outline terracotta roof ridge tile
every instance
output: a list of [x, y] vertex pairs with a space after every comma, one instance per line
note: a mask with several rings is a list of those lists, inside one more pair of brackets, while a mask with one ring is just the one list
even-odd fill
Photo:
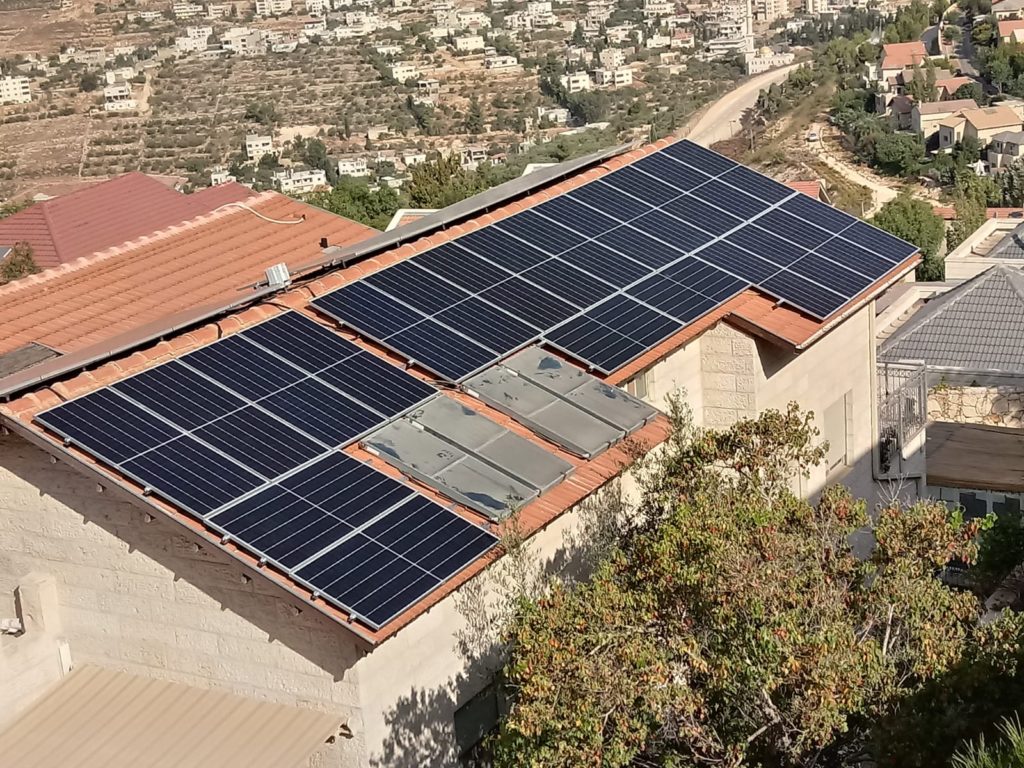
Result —
[[276, 199], [278, 194], [274, 192], [264, 192], [244, 202], [228, 202], [210, 211], [202, 213], [184, 221], [121, 243], [42, 271], [36, 274], [20, 278], [0, 287], [0, 297], [8, 297], [18, 292], [34, 288], [41, 283], [50, 282], [71, 273], [82, 270], [145, 246], [171, 238], [206, 225], [215, 220]]

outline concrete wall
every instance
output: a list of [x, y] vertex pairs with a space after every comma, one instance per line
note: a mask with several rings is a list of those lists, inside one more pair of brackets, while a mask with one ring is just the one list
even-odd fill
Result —
[[[51, 463], [47, 455], [18, 436], [0, 437], [0, 593], [9, 593], [23, 584], [30, 573], [53, 576], [61, 626], [58, 640], [66, 640], [73, 663], [86, 662], [202, 687], [216, 687], [259, 699], [329, 711], [347, 718], [355, 737], [323, 750], [316, 758], [315, 765], [363, 766], [360, 698], [354, 665], [361, 654], [350, 634], [262, 578], [245, 576], [243, 567], [213, 548], [203, 549], [181, 527], [160, 517], [150, 517], [129, 502], [119, 501], [67, 465]], [[28, 649], [31, 634], [22, 637], [5, 638], [4, 654], [18, 652], [23, 669], [51, 669], [50, 674], [37, 674], [18, 688], [19, 703], [27, 703], [60, 676], [51, 646]], [[2, 684], [6, 699], [14, 680], [5, 674]]]
[[950, 422], [984, 424], [1016, 428], [1024, 428], [1024, 389], [1018, 386], [971, 387], [967, 386], [939, 386], [931, 389], [928, 395], [928, 417], [930, 421], [946, 421]]

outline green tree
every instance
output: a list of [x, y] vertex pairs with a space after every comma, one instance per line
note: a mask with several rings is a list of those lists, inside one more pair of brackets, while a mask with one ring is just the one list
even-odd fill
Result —
[[[1007, 614], [992, 627], [979, 627], [980, 601], [973, 594], [948, 588], [933, 574], [951, 558], [974, 559], [980, 521], [969, 522], [935, 502], [881, 509], [873, 522], [842, 487], [827, 488], [814, 506], [790, 492], [792, 477], [823, 457], [809, 418], [793, 406], [785, 413], [769, 412], [719, 433], [693, 429], [680, 422], [650, 474], [639, 508], [628, 516], [639, 521], [585, 583], [554, 582], [541, 599], [524, 599], [508, 632], [509, 654], [504, 673], [513, 702], [495, 743], [496, 766], [575, 766], [784, 767], [870, 764], [899, 765], [905, 758], [900, 732], [886, 730], [889, 714], [905, 714], [930, 685], [968, 664], [993, 689], [1003, 682], [980, 669], [981, 661], [1018, 653], [1024, 618]], [[876, 545], [866, 560], [852, 554], [850, 539], [869, 525]], [[943, 748], [966, 731], [962, 725], [942, 737]], [[925, 732], [918, 736], [936, 766]]]
[[953, 99], [972, 99], [980, 106], [986, 105], [987, 101], [982, 86], [978, 83], [973, 81], [959, 87], [953, 95]]
[[25, 199], [26, 200], [14, 201], [10, 201], [0, 204], [0, 219], [10, 216], [23, 210], [33, 203], [31, 200]]
[[79, 89], [83, 92], [93, 92], [99, 88], [100, 82], [98, 75], [94, 72], [86, 72], [81, 77], [79, 81]]
[[271, 129], [279, 122], [279, 116], [273, 103], [267, 102], [253, 102], [248, 105], [245, 111], [244, 116], [246, 120], [257, 123]]
[[578, 47], [582, 47], [586, 45], [586, 37], [582, 25], [578, 22], [574, 29], [571, 39], [571, 45]]
[[396, 191], [386, 186], [372, 192], [365, 180], [345, 176], [341, 178], [333, 189], [313, 193], [306, 201], [333, 213], [378, 229], [384, 230], [396, 211], [401, 207], [401, 201]]
[[903, 176], [913, 176], [918, 173], [924, 161], [925, 148], [919, 136], [911, 134], [887, 132], [877, 137], [874, 143], [874, 164], [886, 173]]
[[0, 263], [0, 284], [5, 284], [19, 278], [40, 272], [40, 268], [36, 264], [31, 246], [26, 242], [22, 241], [14, 244], [10, 252]]
[[997, 178], [1005, 205], [1015, 207], [1024, 207], [1024, 158], [1013, 161], [1000, 172]]
[[416, 165], [411, 171], [407, 189], [412, 205], [424, 208], [443, 208], [486, 189], [487, 185], [481, 174], [469, 171], [461, 167], [459, 155], [453, 154], [446, 157], [441, 157], [434, 161]]
[[921, 250], [923, 260], [917, 271], [918, 279], [924, 281], [942, 280], [944, 276], [944, 266], [940, 252], [944, 236], [944, 223], [928, 203], [913, 198], [907, 194], [902, 194], [895, 199], [885, 204], [877, 214], [872, 218], [871, 223], [917, 246]]
[[469, 108], [465, 119], [464, 128], [466, 132], [471, 135], [477, 135], [483, 132], [484, 127], [482, 107], [476, 94], [473, 94], [470, 98]]

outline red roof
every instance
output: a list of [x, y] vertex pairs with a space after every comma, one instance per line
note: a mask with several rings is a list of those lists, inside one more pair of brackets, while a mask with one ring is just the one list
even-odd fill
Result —
[[813, 180], [797, 180], [784, 183], [786, 186], [795, 191], [800, 192], [815, 199], [821, 199], [822, 189], [822, 184], [821, 180], [815, 179]]
[[1011, 19], [1009, 20], [1003, 20], [998, 22], [998, 35], [1000, 39], [1008, 38], [1011, 37], [1014, 31], [1024, 29], [1024, 20], [1018, 19]]
[[[186, 309], [218, 301], [226, 303], [240, 297], [240, 289], [263, 279], [265, 268], [284, 261], [293, 269], [321, 257], [320, 238], [325, 236], [335, 245], [350, 245], [379, 233], [371, 228], [270, 191], [251, 198], [246, 205], [258, 213], [233, 205], [79, 260], [0, 287], [0, 355], [33, 341], [65, 353], [103, 342], [113, 336]], [[203, 204], [215, 209], [231, 191], [224, 185], [197, 194]]]
[[929, 56], [922, 41], [914, 41], [913, 42], [889, 44], [883, 45], [883, 57], [881, 65], [881, 69], [904, 69], [921, 64]]
[[211, 211], [226, 203], [244, 200], [254, 194], [242, 185], [231, 183], [217, 186], [189, 195], [176, 192], [157, 180], [141, 173], [134, 172], [45, 201], [36, 203], [21, 212], [0, 220], [0, 245], [11, 245], [24, 240], [31, 245], [37, 265], [44, 269], [52, 268]]

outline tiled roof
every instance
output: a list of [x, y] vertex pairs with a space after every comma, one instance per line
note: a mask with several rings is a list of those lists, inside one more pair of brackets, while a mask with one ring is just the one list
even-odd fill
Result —
[[[491, 210], [408, 243], [395, 246], [343, 268], [335, 268], [298, 282], [293, 288], [211, 324], [173, 334], [161, 342], [115, 358], [104, 352], [105, 361], [82, 373], [46, 386], [0, 407], [0, 411], [18, 432], [44, 445], [52, 452], [64, 451], [88, 471], [122, 487], [247, 564], [257, 567], [257, 559], [234, 543], [220, 544], [221, 536], [182, 511], [151, 496], [143, 498], [142, 488], [73, 447], [66, 448], [33, 421], [34, 415], [69, 398], [76, 397], [173, 358], [291, 308], [333, 328], [308, 306], [312, 299], [466, 233], [475, 230], [582, 185], [670, 144], [665, 140], [608, 160], [568, 178], [510, 202], [497, 202]], [[618, 384], [667, 356], [720, 321], [734, 323], [774, 342], [797, 348], [805, 347], [913, 267], [918, 258], [913, 255], [821, 323], [750, 289], [692, 323], [607, 379]], [[590, 461], [571, 455], [463, 392], [449, 391], [445, 396], [452, 397], [570, 463], [576, 470], [564, 481], [522, 508], [518, 518], [528, 534], [540, 529], [618, 475], [640, 454], [666, 439], [670, 429], [667, 419], [659, 417], [636, 432], [627, 443], [617, 445]], [[258, 571], [373, 643], [386, 639], [484, 568], [496, 554], [479, 560], [376, 632], [355, 623], [353, 619], [269, 566]], [[357, 446], [350, 446], [344, 451], [395, 477], [398, 471]], [[371, 352], [395, 362], [405, 363], [369, 340], [356, 337], [353, 341]], [[457, 507], [458, 513], [485, 526], [488, 522], [469, 509]], [[431, 489], [411, 481], [425, 496], [440, 499]], [[413, 366], [409, 372], [426, 379], [430, 376]], [[216, 216], [234, 219], [237, 214], [221, 212]], [[280, 227], [287, 237], [294, 239], [289, 227]]]
[[145, 174], [134, 172], [35, 204], [20, 212], [0, 220], [0, 246], [25, 241], [31, 245], [36, 263], [43, 269], [52, 268], [211, 211], [226, 203], [244, 200], [253, 194], [246, 187], [233, 183], [213, 187], [191, 195], [181, 194]]
[[[259, 214], [234, 205], [72, 263], [0, 287], [0, 355], [33, 341], [64, 353], [101, 343], [104, 339], [187, 308], [238, 297], [240, 289], [262, 279], [265, 268], [282, 261], [294, 267], [319, 257], [321, 236], [336, 244], [351, 244], [377, 234], [376, 230], [272, 192], [262, 194], [245, 203]], [[300, 224], [278, 224], [265, 220], [295, 221], [305, 217]]]
[[822, 191], [822, 183], [820, 179], [814, 179], [812, 180], [798, 180], [786, 182], [786, 186], [795, 191], [800, 192], [815, 199], [819, 199]]
[[949, 94], [954, 94], [961, 87], [972, 83], [976, 81], [969, 77], [965, 76], [952, 77], [937, 79], [935, 84], [938, 89], [944, 89]]
[[955, 99], [953, 100], [926, 102], [917, 105], [918, 111], [923, 115], [932, 115], [954, 113], [966, 109], [976, 109], [979, 105], [972, 99]]
[[1021, 224], [1008, 233], [988, 252], [987, 257], [994, 259], [1013, 259], [1015, 260], [1024, 259], [1024, 224]]
[[1015, 30], [1024, 30], [1024, 20], [1018, 19], [1010, 19], [1006, 20], [1000, 20], [998, 23], [998, 34], [1000, 38], [1010, 37]]
[[1024, 372], [1024, 336], [1020, 333], [1024, 325], [1024, 274], [1014, 268], [997, 265], [929, 302], [882, 345], [879, 356], [888, 361], [922, 360], [930, 365], [979, 371], [1001, 371]]
[[919, 64], [929, 57], [922, 41], [915, 42], [888, 44], [883, 46], [883, 52], [882, 69], [902, 69]]
[[960, 114], [978, 130], [984, 130], [999, 127], [1021, 126], [1023, 120], [1014, 110], [1006, 106], [997, 106], [965, 110]]

